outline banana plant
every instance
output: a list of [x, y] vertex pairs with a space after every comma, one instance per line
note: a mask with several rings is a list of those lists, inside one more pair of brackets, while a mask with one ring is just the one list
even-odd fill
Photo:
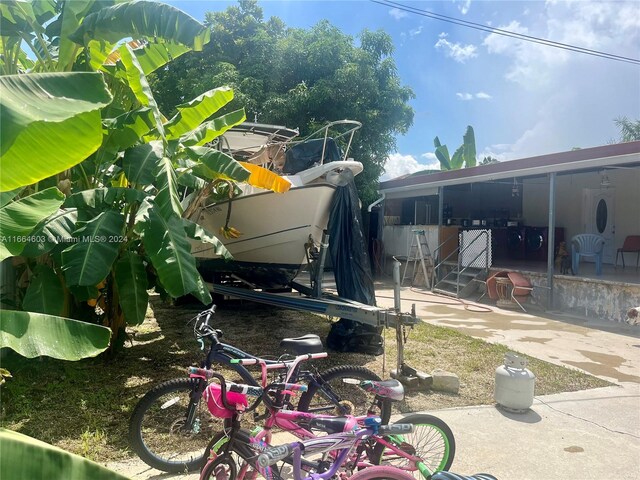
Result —
[[434, 137], [435, 154], [440, 163], [441, 170], [452, 170], [476, 166], [476, 148], [474, 132], [472, 126], [468, 126], [463, 137], [463, 143], [454, 153], [451, 158], [446, 145], [442, 145], [438, 137]]
[[[0, 5], [2, 36], [7, 35], [0, 67], [8, 75], [0, 78], [3, 88], [2, 122], [2, 219], [16, 219], [0, 231], [0, 260], [12, 256], [18, 278], [29, 279], [18, 301], [26, 309], [109, 325], [116, 345], [124, 339], [124, 326], [144, 321], [150, 287], [172, 298], [192, 294], [206, 304], [212, 300], [190, 252], [190, 240], [211, 243], [218, 254], [228, 258], [229, 253], [216, 236], [186, 218], [193, 208], [188, 199], [202, 199], [202, 194], [215, 181], [246, 182], [284, 192], [290, 185], [272, 172], [240, 164], [228, 155], [207, 145], [246, 117], [243, 110], [218, 114], [233, 98], [233, 91], [225, 86], [211, 90], [179, 106], [176, 115], [168, 120], [158, 109], [146, 76], [183, 52], [201, 49], [210, 32], [189, 16], [172, 7], [148, 1], [117, 2], [33, 0], [27, 1], [11, 0]], [[20, 52], [25, 44], [38, 54], [30, 64]], [[10, 141], [5, 145], [5, 129]]]
[[3, 460], [0, 464], [0, 478], [24, 479], [31, 478], [64, 478], [68, 480], [83, 480], [87, 479], [100, 480], [124, 480], [128, 478], [87, 459], [23, 434], [5, 429], [0, 427], [0, 449], [3, 453]]

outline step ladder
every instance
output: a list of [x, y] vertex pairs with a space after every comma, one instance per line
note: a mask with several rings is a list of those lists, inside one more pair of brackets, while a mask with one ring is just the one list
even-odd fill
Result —
[[417, 230], [412, 230], [413, 238], [407, 255], [407, 259], [402, 278], [401, 284], [403, 284], [407, 275], [407, 271], [410, 263], [413, 262], [413, 267], [411, 277], [411, 283], [412, 287], [416, 274], [416, 270], [419, 261], [425, 279], [426, 287], [430, 289], [431, 285], [430, 273], [431, 273], [433, 266], [433, 258], [430, 251], [427, 240], [425, 230], [415, 229]]

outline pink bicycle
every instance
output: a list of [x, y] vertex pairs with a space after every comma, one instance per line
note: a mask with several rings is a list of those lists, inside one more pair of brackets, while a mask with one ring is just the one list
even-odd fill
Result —
[[[374, 419], [375, 411], [372, 407], [368, 416], [333, 417], [305, 412], [287, 410], [287, 397], [292, 391], [257, 390], [245, 388], [244, 393], [259, 395], [258, 400], [248, 410], [245, 398], [241, 403], [221, 395], [212, 413], [232, 419], [230, 428], [214, 437], [210, 445], [211, 457], [202, 471], [201, 479], [209, 479], [214, 471], [212, 466], [223, 451], [225, 458], [237, 458], [240, 468], [232, 477], [255, 478], [255, 459], [260, 450], [270, 445], [272, 440], [272, 430], [276, 428], [289, 432], [304, 441], [311, 441], [317, 438], [313, 431], [320, 431], [330, 434], [350, 432], [356, 427], [366, 427], [365, 423]], [[403, 418], [402, 423], [411, 425], [412, 429], [397, 433], [383, 429], [383, 433], [361, 434], [354, 454], [347, 463], [341, 462], [339, 466], [352, 470], [379, 464], [391, 464], [413, 476], [426, 478], [436, 471], [449, 469], [455, 454], [455, 440], [449, 427], [441, 420], [431, 415], [417, 414]], [[405, 394], [402, 385], [395, 380], [376, 382], [344, 379], [345, 382], [357, 383], [364, 391], [376, 393], [376, 397], [394, 401], [401, 400]], [[263, 429], [253, 434], [239, 426], [242, 414], [255, 409], [260, 401], [267, 407], [267, 415]], [[264, 385], [268, 368], [260, 359], [235, 360], [243, 365], [262, 365]], [[224, 380], [218, 375], [206, 370], [192, 369], [193, 373], [210, 378], [218, 378], [222, 384]], [[326, 458], [319, 463], [302, 465], [312, 471], [322, 471]], [[304, 361], [302, 356], [295, 360]]]

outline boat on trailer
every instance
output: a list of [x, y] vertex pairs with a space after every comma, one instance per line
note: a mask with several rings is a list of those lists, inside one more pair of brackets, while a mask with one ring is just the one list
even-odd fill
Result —
[[354, 134], [362, 125], [357, 121], [343, 120], [329, 123], [305, 138], [298, 140], [298, 132], [285, 127], [252, 123], [244, 123], [227, 131], [219, 141], [219, 148], [239, 160], [257, 164], [278, 173], [291, 183], [291, 187], [286, 193], [277, 193], [248, 185], [239, 185], [240, 193], [227, 200], [215, 202], [206, 201], [189, 217], [208, 231], [217, 234], [223, 227], [231, 226], [241, 233], [235, 238], [218, 237], [233, 256], [233, 260], [226, 260], [217, 255], [212, 245], [192, 241], [192, 253], [196, 258], [199, 270], [206, 281], [213, 281], [221, 274], [231, 274], [255, 287], [268, 288], [288, 287], [304, 265], [310, 261], [310, 254], [319, 245], [328, 222], [332, 201], [337, 187], [363, 170], [363, 164], [348, 157]]

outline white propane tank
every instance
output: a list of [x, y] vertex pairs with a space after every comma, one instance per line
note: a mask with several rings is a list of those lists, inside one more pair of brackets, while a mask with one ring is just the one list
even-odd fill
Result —
[[508, 411], [516, 413], [523, 413], [527, 411], [533, 403], [535, 382], [535, 376], [531, 371], [526, 368], [528, 362], [523, 358], [512, 352], [508, 352], [505, 356], [504, 361], [504, 365], [497, 367], [496, 372], [494, 398], [498, 405]]

